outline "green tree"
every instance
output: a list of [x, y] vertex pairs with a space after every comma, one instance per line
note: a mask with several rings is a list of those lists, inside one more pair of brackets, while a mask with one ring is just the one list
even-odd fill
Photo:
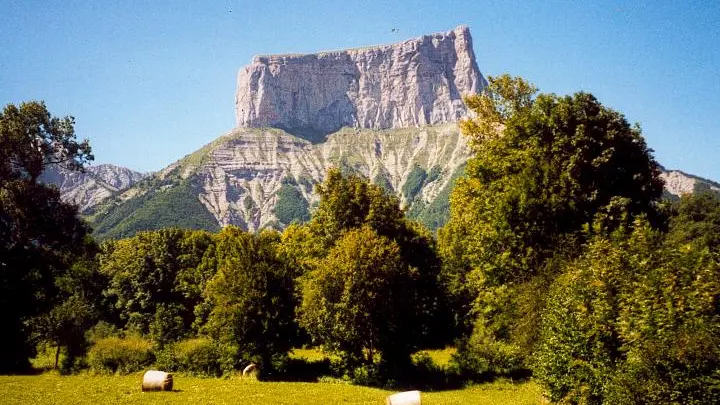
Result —
[[668, 239], [669, 243], [679, 244], [693, 242], [697, 242], [714, 250], [720, 249], [720, 195], [715, 193], [705, 192], [706, 193], [689, 194], [682, 196], [680, 200], [674, 205], [672, 214], [670, 220], [670, 227]]
[[320, 198], [320, 204], [313, 214], [309, 225], [312, 233], [317, 236], [325, 248], [331, 247], [341, 236], [343, 232], [367, 224], [381, 235], [393, 238], [404, 225], [404, 213], [399, 207], [399, 201], [395, 196], [387, 195], [381, 187], [371, 184], [367, 180], [353, 175], [343, 176], [339, 169], [329, 169], [324, 182], [316, 186], [316, 191]]
[[402, 261], [419, 274], [419, 282], [412, 287], [421, 289], [417, 294], [424, 298], [417, 303], [424, 316], [421, 330], [425, 346], [445, 345], [454, 336], [445, 287], [444, 280], [441, 276], [441, 264], [432, 234], [419, 224], [407, 219], [396, 196], [386, 194], [380, 186], [371, 184], [365, 179], [352, 175], [344, 177], [338, 169], [330, 169], [324, 183], [317, 186], [320, 202], [309, 223], [310, 242], [321, 245], [321, 250], [315, 250], [315, 259], [327, 255], [344, 233], [367, 226], [378, 234], [396, 243], [399, 247]]
[[214, 256], [206, 255], [203, 261], [208, 261], [217, 268], [204, 292], [205, 302], [198, 312], [204, 312], [207, 320], [202, 330], [227, 349], [229, 356], [224, 363], [237, 368], [247, 361], [259, 362], [263, 373], [272, 373], [276, 361], [282, 360], [293, 346], [297, 335], [297, 326], [294, 320], [295, 305], [294, 286], [294, 276], [290, 268], [279, 257], [277, 250], [280, 235], [275, 232], [265, 231], [257, 235], [253, 235], [231, 226], [225, 228], [216, 236]]
[[601, 105], [591, 94], [581, 93], [563, 97], [545, 93], [533, 98], [536, 89], [522, 79], [503, 76], [490, 79], [489, 92], [468, 98], [468, 104], [478, 118], [462, 122], [461, 127], [471, 144], [474, 153], [453, 193], [451, 203], [451, 219], [444, 234], [462, 235], [469, 243], [464, 252], [470, 268], [480, 268], [487, 283], [496, 284], [525, 280], [540, 268], [545, 260], [555, 254], [560, 243], [567, 243], [567, 234], [582, 236], [582, 230], [593, 222], [597, 213], [607, 210], [609, 205], [622, 205], [629, 215], [626, 224], [637, 214], [655, 214], [655, 205], [661, 195], [662, 189], [658, 166], [647, 147], [638, 127], [631, 127], [621, 114]]
[[[87, 254], [75, 262], [69, 271], [55, 279], [55, 284], [57, 291], [51, 308], [48, 312], [37, 317], [33, 323], [41, 341], [54, 345], [56, 349], [55, 360], [55, 369], [59, 366], [62, 372], [66, 373], [75, 370], [80, 364], [89, 346], [85, 333], [94, 325], [109, 308], [103, 296], [103, 292], [107, 286], [107, 278], [101, 274], [95, 256], [97, 249], [94, 245], [89, 245]], [[62, 364], [59, 361], [61, 352], [65, 353]]]
[[76, 207], [62, 202], [57, 189], [38, 183], [37, 179], [47, 166], [58, 164], [70, 169], [80, 169], [93, 158], [88, 141], [76, 142], [73, 117], [57, 118], [52, 116], [42, 102], [26, 102], [17, 106], [8, 104], [0, 114], [0, 324], [4, 325], [0, 340], [0, 372], [19, 371], [29, 366], [28, 360], [34, 353], [34, 342], [31, 338], [32, 319], [47, 311], [56, 292], [55, 279], [66, 273], [75, 259], [83, 254], [88, 227], [78, 218]]
[[379, 354], [383, 362], [393, 368], [409, 363], [410, 354], [417, 349], [421, 339], [422, 314], [418, 272], [402, 259], [398, 244], [378, 234], [367, 225], [345, 233], [316, 269], [305, 278], [303, 284], [303, 296], [299, 320], [316, 342], [341, 354], [351, 369], [363, 363], [371, 365], [375, 363], [375, 355]]
[[[345, 359], [346, 371], [352, 373], [360, 363], [373, 363], [375, 353], [381, 364], [387, 378], [399, 378], [402, 368], [409, 364], [409, 348], [445, 346], [454, 334], [443, 281], [440, 275], [441, 265], [432, 235], [420, 225], [406, 219], [396, 197], [385, 193], [382, 188], [356, 176], [343, 176], [339, 169], [328, 171], [325, 182], [317, 187], [321, 200], [308, 225], [288, 228], [283, 235], [281, 253], [302, 280], [302, 303], [304, 310], [299, 314], [301, 324], [315, 341], [340, 352]], [[329, 293], [324, 288], [328, 278], [339, 277], [353, 272], [357, 284], [347, 284], [348, 291], [358, 289], [357, 301], [338, 303], [326, 300], [317, 301], [311, 297]], [[369, 306], [378, 304], [366, 302], [374, 293], [364, 290], [376, 287], [383, 289], [383, 294], [397, 298], [397, 311], [404, 311], [406, 318], [396, 324], [396, 309], [391, 309], [384, 313], [379, 309], [367, 312]], [[336, 305], [344, 305], [343, 324], [333, 325], [319, 322], [318, 317], [337, 312]], [[353, 244], [364, 253], [340, 268], [340, 260], [352, 254]], [[365, 328], [353, 333], [348, 332], [359, 323], [364, 323], [373, 336], [363, 336]], [[375, 250], [390, 261], [386, 267], [380, 266]], [[405, 274], [407, 283], [401, 287], [397, 282], [399, 274]], [[370, 247], [362, 244], [358, 238], [369, 236]], [[391, 340], [399, 346], [391, 347]]]
[[569, 403], [610, 404], [694, 404], [717, 403], [720, 398], [720, 316], [716, 305], [720, 296], [720, 258], [700, 243], [673, 245], [664, 241], [664, 235], [652, 229], [645, 220], [636, 220], [629, 234], [617, 230], [611, 237], [595, 236], [581, 257], [567, 266], [565, 272], [554, 284], [543, 319], [542, 337], [535, 361], [535, 377], [547, 390], [552, 400]]
[[480, 323], [498, 339], [515, 342], [527, 353], [537, 339], [537, 322], [544, 298], [538, 291], [546, 290], [564, 259], [577, 256], [597, 216], [604, 225], [597, 229], [607, 232], [616, 227], [629, 224], [638, 215], [643, 214], [654, 220], [658, 217], [656, 205], [662, 191], [659, 169], [638, 128], [630, 125], [620, 113], [604, 106], [590, 94], [579, 93], [569, 96], [536, 93], [535, 87], [522, 79], [505, 75], [489, 79], [489, 87], [485, 93], [467, 98], [467, 104], [476, 114], [476, 118], [461, 122], [462, 132], [468, 137], [473, 153], [451, 196], [451, 215], [448, 224], [438, 233], [441, 252], [446, 264], [445, 273], [455, 287], [453, 293], [461, 302], [468, 297], [474, 301], [473, 306], [466, 306], [468, 323], [478, 325], [477, 316], [485, 318]]
[[108, 242], [101, 246], [103, 250], [100, 255], [101, 270], [109, 279], [109, 285], [106, 293], [114, 302], [123, 327], [151, 336], [156, 343], [161, 344], [180, 339], [188, 334], [194, 321], [194, 308], [202, 301], [200, 285], [210, 276], [198, 273], [198, 268], [206, 251], [212, 242], [212, 237], [207, 232], [175, 229], [171, 228], [157, 231], [141, 232], [132, 238]]

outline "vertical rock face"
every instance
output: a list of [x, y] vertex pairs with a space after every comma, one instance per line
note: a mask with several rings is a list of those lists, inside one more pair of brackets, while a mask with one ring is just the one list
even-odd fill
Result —
[[477, 93], [487, 85], [477, 66], [472, 46], [472, 40], [468, 27], [461, 26], [449, 32], [423, 36], [397, 44], [304, 55], [281, 55], [257, 56], [250, 65], [240, 70], [237, 83], [236, 108], [236, 122], [239, 127], [276, 127], [306, 138], [318, 140], [344, 126], [378, 129], [403, 128], [454, 122], [466, 115], [467, 111], [462, 99], [465, 95]]

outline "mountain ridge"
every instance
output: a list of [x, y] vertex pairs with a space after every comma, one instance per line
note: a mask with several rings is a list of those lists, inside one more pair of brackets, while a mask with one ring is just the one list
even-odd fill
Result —
[[117, 193], [131, 187], [149, 174], [139, 172], [120, 166], [109, 164], [101, 164], [87, 167], [82, 171], [72, 171], [57, 165], [49, 166], [40, 177], [40, 181], [57, 186], [60, 190], [63, 201], [72, 203], [78, 206], [80, 213], [87, 214], [96, 206]]

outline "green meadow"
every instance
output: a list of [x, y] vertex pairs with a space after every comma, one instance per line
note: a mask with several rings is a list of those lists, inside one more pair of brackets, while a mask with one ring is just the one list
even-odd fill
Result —
[[[357, 386], [342, 382], [299, 383], [293, 382], [264, 382], [236, 377], [224, 379], [190, 377], [176, 374], [173, 392], [141, 392], [142, 372], [121, 376], [105, 376], [85, 374], [61, 376], [53, 371], [34, 376], [0, 376], [0, 390], [3, 394], [1, 402], [5, 404], [226, 404], [244, 403], [257, 405], [272, 404], [288, 405], [293, 404], [384, 404], [385, 398], [395, 391]], [[538, 386], [532, 382], [516, 384], [509, 382], [496, 382], [471, 386], [463, 389], [437, 392], [422, 392], [422, 405], [477, 404], [504, 405], [543, 404]]]

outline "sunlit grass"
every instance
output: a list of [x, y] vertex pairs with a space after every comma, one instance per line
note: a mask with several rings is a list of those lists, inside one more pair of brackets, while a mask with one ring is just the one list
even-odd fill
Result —
[[296, 348], [291, 351], [290, 358], [300, 359], [304, 359], [310, 362], [322, 361], [326, 358], [332, 358], [332, 356], [328, 355], [318, 348]]
[[456, 349], [452, 347], [448, 347], [444, 349], [435, 349], [423, 350], [415, 354], [415, 356], [422, 354], [426, 354], [432, 359], [434, 364], [441, 367], [447, 367], [453, 354], [456, 352]]
[[[124, 404], [231, 404], [244, 403], [257, 405], [272, 404], [384, 404], [385, 398], [394, 392], [380, 389], [343, 384], [279, 382], [258, 382], [237, 377], [225, 379], [187, 377], [180, 375], [175, 376], [174, 392], [143, 393], [140, 389], [142, 374], [138, 373], [122, 376], [101, 376], [84, 374], [64, 377], [54, 373], [46, 373], [35, 376], [0, 376], [0, 390], [3, 394], [1, 402], [5, 404], [103, 404], [107, 403]], [[538, 387], [534, 383], [512, 384], [505, 381], [457, 390], [423, 393], [422, 405], [479, 404], [543, 404]]]

